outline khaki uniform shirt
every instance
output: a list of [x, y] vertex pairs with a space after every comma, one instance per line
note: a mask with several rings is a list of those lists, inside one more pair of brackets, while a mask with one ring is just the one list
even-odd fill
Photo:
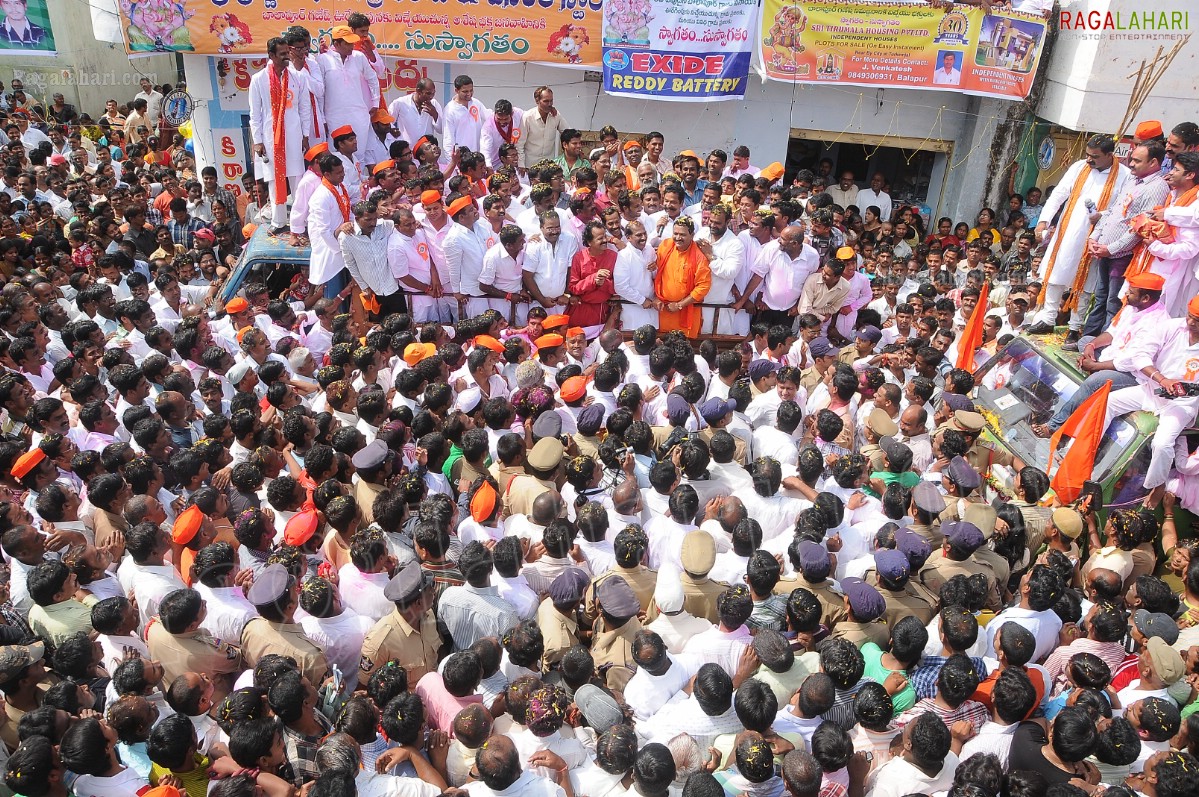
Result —
[[611, 665], [605, 675], [605, 683], [608, 688], [622, 692], [634, 673], [634, 662], [632, 652], [633, 640], [643, 627], [639, 619], [634, 617], [619, 628], [610, 630], [604, 629], [602, 617], [596, 624], [595, 634], [591, 652], [597, 670], [601, 671], [605, 665]]
[[848, 614], [844, 602], [844, 595], [835, 589], [831, 580], [827, 580], [818, 584], [809, 583], [800, 575], [793, 579], [781, 579], [772, 591], [776, 594], [787, 596], [796, 588], [803, 588], [813, 593], [822, 606], [822, 623], [831, 628], [844, 621], [848, 620]]
[[919, 580], [932, 592], [939, 594], [940, 588], [952, 577], [959, 574], [969, 576], [981, 573], [988, 581], [988, 592], [986, 607], [996, 612], [1002, 608], [993, 571], [984, 564], [972, 558], [962, 561], [951, 560], [945, 556], [943, 550], [936, 550], [919, 572]]
[[201, 672], [210, 674], [218, 684], [218, 692], [222, 691], [221, 681], [225, 681], [223, 691], [228, 692], [235, 675], [243, 670], [241, 652], [237, 647], [213, 638], [209, 632], [203, 629], [177, 635], [167, 632], [160, 621], [151, 622], [147, 635], [147, 645], [153, 658], [160, 661], [164, 669], [164, 682], [169, 684], [178, 676], [188, 672]]
[[608, 578], [621, 577], [630, 587], [638, 599], [642, 612], [649, 613], [656, 584], [657, 572], [642, 565], [632, 569], [628, 569], [618, 566], [595, 579], [586, 591], [586, 596], [584, 606], [584, 616], [587, 621], [594, 623], [598, 615], [596, 597], [598, 585]]
[[[747, 466], [749, 462], [749, 453], [748, 448], [745, 443], [741, 438], [734, 436], [735, 444], [734, 461], [743, 467]], [[709, 427], [699, 431], [699, 436], [705, 443], [710, 444], [715, 431]]]
[[881, 585], [876, 571], [872, 568], [863, 575], [863, 581], [875, 587], [883, 597], [887, 607], [883, 619], [887, 624], [889, 629], [893, 629], [895, 623], [904, 616], [913, 615], [920, 619], [926, 626], [936, 614], [939, 598], [931, 593], [915, 579], [910, 580], [901, 591], [891, 590]]
[[323, 651], [307, 638], [299, 624], [271, 622], [260, 617], [252, 620], [243, 628], [241, 645], [246, 667], [254, 668], [262, 657], [270, 653], [294, 657], [301, 671], [313, 685], [321, 684], [329, 671], [329, 666]]
[[1019, 508], [1024, 520], [1029, 552], [1038, 552], [1045, 541], [1045, 536], [1052, 517], [1052, 509], [1033, 504], [1017, 499], [1009, 503]]
[[419, 630], [413, 628], [397, 609], [377, 621], [364, 638], [360, 666], [360, 681], [365, 682], [377, 669], [393, 659], [397, 660], [405, 669], [410, 684], [414, 684], [425, 674], [436, 669], [441, 642], [433, 612], [429, 611], [422, 616]]
[[580, 643], [577, 635], [578, 624], [573, 615], [568, 618], [555, 608], [551, 599], [547, 597], [539, 605], [536, 618], [544, 639], [544, 650], [541, 662], [542, 672], [549, 672], [552, 666], [558, 663], [569, 649]]
[[713, 581], [707, 577], [696, 577], [683, 571], [680, 575], [684, 596], [683, 609], [693, 616], [706, 619], [715, 625], [720, 621], [716, 606], [717, 598], [727, 589], [726, 585]]
[[867, 623], [845, 621], [838, 623], [832, 632], [831, 637], [845, 639], [852, 642], [860, 649], [866, 642], [873, 642], [881, 648], [886, 648], [890, 638], [889, 629], [886, 622], [881, 620]]
[[384, 489], [382, 485], [372, 484], [358, 479], [355, 485], [354, 496], [362, 514], [364, 526], [374, 522], [373, 507], [375, 499]]
[[506, 518], [512, 515], [521, 514], [527, 515], [531, 514], [533, 502], [541, 494], [548, 491], [557, 489], [555, 483], [548, 481], [543, 481], [527, 474], [523, 474], [510, 481], [506, 491], [503, 495], [503, 511], [502, 516]]

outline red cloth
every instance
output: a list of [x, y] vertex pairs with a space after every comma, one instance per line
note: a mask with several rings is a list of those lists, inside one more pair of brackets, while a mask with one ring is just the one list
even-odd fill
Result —
[[[568, 292], [578, 297], [580, 302], [571, 306], [569, 311], [570, 325], [586, 327], [604, 324], [608, 309], [607, 301], [614, 293], [612, 276], [617, 256], [611, 249], [605, 249], [598, 258], [593, 258], [586, 248], [575, 254], [570, 267], [568, 282]], [[601, 270], [607, 270], [608, 277], [601, 286], [596, 284], [595, 274]]]

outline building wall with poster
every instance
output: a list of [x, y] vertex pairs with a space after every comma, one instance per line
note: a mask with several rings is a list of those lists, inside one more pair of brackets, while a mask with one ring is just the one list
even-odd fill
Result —
[[[802, 131], [828, 144], [851, 140], [872, 146], [915, 146], [938, 150], [929, 188], [930, 213], [971, 220], [979, 207], [983, 182], [979, 176], [989, 162], [990, 137], [1006, 102], [963, 96], [954, 92], [794, 85], [752, 79], [745, 100], [716, 103], [667, 103], [614, 97], [601, 93], [598, 74], [530, 64], [476, 66], [468, 72], [475, 81], [475, 96], [488, 107], [505, 97], [521, 108], [533, 107], [532, 89], [544, 84], [554, 89], [556, 106], [571, 126], [591, 132], [608, 123], [627, 134], [644, 134], [656, 129], [665, 135], [668, 152], [690, 147], [698, 152], [744, 144], [751, 149], [751, 162], [759, 166], [785, 159], [792, 131]], [[247, 115], [244, 88], [257, 64], [231, 60], [224, 82], [207, 56], [183, 56], [189, 88], [198, 101], [196, 130], [198, 159], [218, 165], [224, 183], [237, 183], [246, 166], [246, 145], [240, 132], [241, 118]], [[386, 93], [397, 97], [420, 76], [427, 75], [437, 83], [439, 100], [449, 102], [452, 79], [463, 70], [455, 64], [398, 61], [400, 74]]]
[[18, 56], [0, 56], [0, 79], [7, 90], [14, 76], [23, 81], [27, 95], [45, 103], [55, 93], [62, 93], [67, 102], [95, 117], [104, 112], [104, 102], [111, 97], [127, 103], [140, 91], [139, 82], [143, 75], [149, 76], [155, 84], [176, 83], [179, 77], [175, 57], [171, 55], [155, 55], [130, 59], [122, 45], [95, 40], [86, 1], [57, 2], [53, 0], [47, 4], [58, 54], [53, 57]]

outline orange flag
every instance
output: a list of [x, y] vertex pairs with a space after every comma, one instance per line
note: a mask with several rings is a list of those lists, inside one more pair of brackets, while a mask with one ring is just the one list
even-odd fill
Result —
[[977, 303], [958, 343], [958, 347], [956, 367], [972, 373], [975, 371], [975, 353], [983, 344], [983, 325], [988, 307], [989, 284], [984, 284]]
[[1091, 478], [1098, 448], [1103, 438], [1108, 397], [1113, 383], [1109, 380], [1102, 387], [1080, 404], [1050, 439], [1050, 464], [1062, 436], [1070, 436], [1073, 441], [1051, 479], [1051, 485], [1059, 499], [1064, 503], [1072, 502], [1080, 495], [1084, 482]]

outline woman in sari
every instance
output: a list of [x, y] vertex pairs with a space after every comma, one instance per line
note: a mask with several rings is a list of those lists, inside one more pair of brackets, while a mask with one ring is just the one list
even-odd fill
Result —
[[655, 294], [664, 303], [659, 314], [661, 332], [681, 330], [692, 339], [699, 335], [702, 316], [701, 309], [698, 305], [706, 296], [711, 286], [711, 273], [709, 265], [711, 245], [708, 241], [694, 241], [694, 221], [689, 217], [681, 216], [674, 222], [672, 237], [658, 246], [658, 268], [655, 278]]

